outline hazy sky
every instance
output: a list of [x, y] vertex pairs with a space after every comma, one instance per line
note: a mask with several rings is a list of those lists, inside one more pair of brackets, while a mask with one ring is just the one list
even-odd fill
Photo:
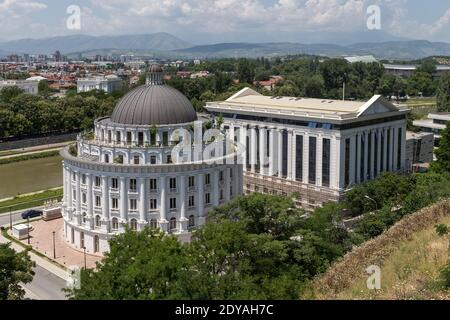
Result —
[[[196, 44], [229, 41], [299, 41], [298, 34], [314, 34], [313, 42], [321, 42], [321, 38], [333, 32], [367, 32], [367, 8], [371, 5], [378, 5], [381, 13], [381, 31], [396, 36], [419, 39], [450, 42], [450, 0], [0, 0], [0, 39], [36, 38], [72, 34], [110, 35], [140, 33], [168, 32]], [[69, 5], [78, 5], [81, 9], [81, 30], [69, 30], [66, 26], [66, 21], [69, 16], [66, 11]]]

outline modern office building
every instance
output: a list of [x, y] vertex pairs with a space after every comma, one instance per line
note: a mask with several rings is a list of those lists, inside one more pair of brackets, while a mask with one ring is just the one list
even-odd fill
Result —
[[[412, 76], [419, 66], [415, 65], [400, 65], [388, 64], [384, 64], [385, 73], [407, 78]], [[450, 65], [438, 65], [437, 64], [435, 73], [433, 74], [433, 78], [435, 79], [439, 79], [445, 71], [446, 72], [450, 72]]]
[[357, 184], [374, 178], [384, 171], [396, 172], [405, 170], [406, 130], [406, 117], [409, 110], [397, 107], [380, 96], [376, 96], [365, 102], [271, 96], [264, 96], [249, 88], [245, 88], [225, 101], [207, 103], [206, 109], [215, 116], [223, 118], [223, 128], [229, 132], [229, 138], [239, 142], [247, 148], [244, 154], [244, 188], [247, 193], [253, 192], [272, 193], [287, 195], [298, 192], [298, 203], [308, 209], [312, 209], [326, 202], [339, 200], [348, 189]]
[[435, 147], [439, 146], [441, 136], [441, 132], [445, 129], [447, 124], [450, 123], [450, 112], [436, 112], [428, 114], [428, 119], [418, 120], [413, 121], [413, 125], [419, 128], [422, 132], [433, 133], [434, 137]]
[[[133, 230], [140, 230], [147, 226], [185, 237], [191, 229], [204, 224], [208, 213], [213, 207], [223, 204], [242, 193], [243, 177], [243, 167], [233, 161], [226, 161], [230, 155], [235, 158], [235, 154], [223, 155], [203, 152], [210, 146], [200, 140], [200, 151], [195, 143], [187, 152], [177, 152], [184, 161], [175, 161], [173, 150], [179, 140], [187, 141], [191, 140], [179, 132], [183, 129], [191, 130], [193, 126], [202, 127], [198, 120], [196, 112], [188, 99], [176, 89], [162, 84], [162, 71], [153, 65], [146, 84], [131, 91], [119, 101], [111, 117], [96, 120], [94, 134], [90, 136], [79, 136], [77, 144], [77, 154], [69, 148], [62, 150], [64, 177], [64, 196], [63, 203], [64, 231], [67, 242], [78, 249], [85, 248], [90, 253], [102, 253], [108, 251], [108, 241], [113, 235], [124, 231], [127, 225]], [[213, 163], [205, 161], [203, 154], [213, 155], [209, 159], [218, 160]]]
[[120, 78], [115, 75], [109, 75], [107, 76], [101, 76], [85, 78], [81, 78], [77, 80], [77, 92], [80, 93], [84, 92], [88, 92], [92, 90], [99, 90], [103, 91], [107, 93], [111, 93], [116, 90], [120, 89], [122, 82]]
[[417, 133], [408, 131], [406, 139], [406, 169], [413, 171], [418, 171], [416, 170], [427, 168], [431, 163], [434, 159], [434, 137], [433, 133], [421, 132]]

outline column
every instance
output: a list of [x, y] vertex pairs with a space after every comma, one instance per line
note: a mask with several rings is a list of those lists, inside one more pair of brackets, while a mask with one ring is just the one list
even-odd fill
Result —
[[[227, 147], [226, 152], [226, 156], [229, 156], [235, 153], [235, 140], [234, 142], [235, 134], [235, 129], [233, 124], [230, 124], [230, 128], [228, 132], [226, 145]], [[226, 159], [228, 164], [233, 164], [234, 162], [234, 157], [230, 157]]]
[[167, 177], [164, 176], [160, 177], [160, 222], [159, 220], [160, 227], [163, 232], [167, 232], [169, 223], [167, 220], [167, 202], [166, 195], [167, 191], [166, 182], [166, 178]]
[[322, 186], [322, 169], [323, 156], [322, 158], [323, 152], [323, 138], [320, 134], [318, 137], [317, 135], [316, 150], [316, 185], [318, 186]]
[[338, 163], [339, 179], [338, 185], [339, 189], [345, 189], [345, 147], [346, 139], [344, 138], [338, 137], [336, 142], [337, 142], [338, 151], [338, 155], [337, 160], [338, 158]]
[[363, 153], [364, 151], [364, 164], [363, 181], [367, 181], [367, 180], [369, 169], [367, 163], [368, 165], [368, 148], [369, 142], [368, 137], [368, 133], [366, 130], [364, 133], [364, 142], [365, 140], [364, 147], [365, 147]]
[[378, 128], [376, 132], [377, 146], [378, 149], [377, 154], [377, 163], [376, 174], [377, 176], [380, 174], [381, 170], [381, 163], [382, 159], [381, 155], [382, 151], [381, 138], [381, 130]]
[[139, 219], [140, 219], [139, 223], [142, 224], [142, 229], [146, 223], [147, 224], [146, 214], [147, 212], [147, 207], [146, 186], [146, 179], [142, 177], [138, 178], [139, 184]]
[[251, 135], [250, 154], [251, 152], [250, 156], [251, 172], [254, 173], [256, 172], [257, 152], [257, 148], [256, 143], [257, 143], [256, 132], [255, 128], [252, 127], [250, 130], [251, 130]]
[[184, 175], [179, 177], [180, 193], [180, 223], [179, 232], [183, 232], [188, 230], [188, 220], [186, 217], [186, 175], [185, 177]]
[[292, 149], [293, 151], [292, 131], [288, 130], [288, 141], [287, 146], [288, 150], [287, 155], [287, 179], [289, 180], [293, 180], [292, 171], [293, 164], [292, 166], [293, 158], [293, 154]]
[[357, 152], [355, 162], [356, 160], [356, 183], [360, 183], [362, 181], [361, 172], [361, 161], [362, 149], [361, 138], [361, 134], [357, 134], [356, 136], [356, 140]]
[[212, 203], [214, 207], [217, 207], [219, 204], [219, 173], [216, 168], [212, 175], [213, 182], [212, 180]]
[[266, 162], [267, 164], [266, 157], [266, 136], [267, 138], [266, 128], [261, 127], [259, 130], [259, 152], [260, 174], [262, 175], [266, 175], [267, 173], [265, 168]]
[[126, 183], [126, 178], [124, 177], [120, 177], [119, 183], [120, 193], [119, 192], [120, 198], [120, 216], [122, 221], [121, 222], [125, 224], [128, 223], [128, 195]]
[[275, 157], [276, 143], [275, 135], [275, 131], [272, 127], [269, 132], [269, 164], [268, 175], [272, 177], [275, 174], [276, 162], [277, 157]]
[[86, 174], [87, 186], [87, 220], [89, 224], [90, 230], [94, 229], [94, 221], [93, 200], [93, 179], [94, 177], [90, 174]]
[[283, 176], [283, 131], [279, 129], [277, 130], [278, 140], [278, 146], [277, 144], [278, 150], [278, 158], [277, 162], [278, 166], [277, 171], [278, 169], [278, 177], [281, 179]]
[[339, 149], [339, 141], [334, 135], [331, 139], [330, 154], [331, 159], [330, 160], [331, 164], [330, 171], [330, 187], [334, 189], [338, 189], [339, 187], [340, 160]]
[[374, 179], [375, 175], [375, 131], [373, 130], [371, 130], [371, 158], [369, 164], [370, 162], [370, 179]]
[[78, 215], [81, 215], [81, 188], [80, 186], [81, 182], [81, 174], [80, 172], [76, 172], [76, 210]]
[[204, 211], [205, 196], [204, 189], [204, 174], [202, 173], [197, 176], [198, 183], [197, 190], [198, 190], [197, 197], [197, 209], [198, 215], [199, 225], [203, 225], [206, 221]]
[[245, 148], [244, 149], [241, 155], [242, 159], [242, 163], [244, 166], [244, 170], [246, 169], [246, 165], [247, 157], [250, 157], [248, 156], [246, 151], [247, 149], [247, 129], [245, 126], [241, 126], [239, 130], [239, 135], [241, 147]]
[[404, 125], [402, 128], [402, 135], [401, 140], [402, 138], [401, 151], [401, 170], [403, 171], [407, 169], [405, 166], [406, 166], [406, 128]]
[[109, 181], [108, 177], [104, 176], [102, 176], [102, 212], [103, 220], [105, 223], [103, 225], [106, 232], [110, 232], [110, 221], [109, 223], [110, 218], [109, 197]]
[[356, 135], [350, 138], [350, 176], [349, 174], [350, 179], [350, 183], [351, 185], [356, 183], [356, 177], [355, 173], [356, 169], [355, 170], [358, 160], [357, 162], [356, 155], [356, 149], [357, 141]]
[[392, 131], [393, 131], [393, 142], [394, 140], [393, 147], [393, 170], [394, 172], [398, 170], [397, 163], [398, 165], [398, 128], [394, 127]]

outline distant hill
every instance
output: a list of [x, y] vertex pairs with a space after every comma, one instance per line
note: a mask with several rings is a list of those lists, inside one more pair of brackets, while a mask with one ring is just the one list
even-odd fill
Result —
[[247, 57], [270, 56], [293, 54], [307, 54], [327, 56], [333, 57], [347, 55], [363, 55], [370, 54], [379, 59], [406, 59], [404, 60], [418, 59], [430, 56], [446, 56], [450, 55], [450, 44], [448, 43], [423, 41], [419, 40], [413, 40], [409, 41], [399, 41], [359, 43], [348, 45], [320, 44], [280, 43], [227, 43], [208, 45], [196, 46], [175, 51], [182, 56], [204, 58]]
[[134, 35], [108, 36], [93, 36], [83, 35], [63, 36], [40, 39], [26, 39], [11, 41], [0, 43], [0, 50], [4, 50], [9, 52], [39, 54], [49, 54], [53, 53], [57, 50], [64, 54], [110, 48], [124, 50], [147, 50], [168, 51], [186, 48], [193, 45], [167, 33], [154, 33], [156, 34]]

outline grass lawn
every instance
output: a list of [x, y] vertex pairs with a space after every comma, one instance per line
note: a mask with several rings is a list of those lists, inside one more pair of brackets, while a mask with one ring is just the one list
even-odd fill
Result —
[[44, 158], [58, 156], [60, 151], [58, 150], [54, 150], [56, 151], [48, 151], [37, 153], [30, 154], [26, 155], [19, 155], [14, 157], [2, 159], [0, 159], [0, 165], [8, 164], [17, 162]]
[[19, 196], [12, 199], [0, 202], [0, 213], [9, 212], [10, 208], [14, 211], [35, 207], [42, 206], [46, 201], [57, 198], [60, 200], [63, 194], [63, 188], [56, 189], [48, 190], [31, 195]]

